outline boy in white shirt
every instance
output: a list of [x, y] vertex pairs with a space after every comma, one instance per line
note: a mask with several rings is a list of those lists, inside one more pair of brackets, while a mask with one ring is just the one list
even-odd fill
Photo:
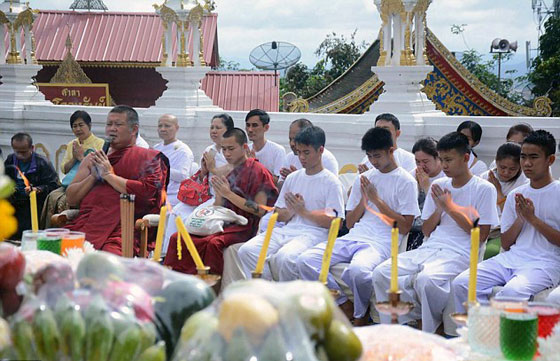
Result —
[[190, 148], [184, 143], [176, 138], [179, 127], [178, 120], [174, 115], [168, 114], [163, 114], [158, 121], [158, 136], [164, 141], [155, 145], [154, 149], [160, 151], [168, 158], [170, 165], [170, 177], [167, 192], [168, 200], [173, 207], [179, 202], [177, 196], [180, 184], [183, 180], [191, 176], [193, 172], [192, 168], [194, 160], [193, 154]]
[[[297, 257], [306, 250], [314, 246], [326, 238], [333, 216], [343, 215], [344, 205], [342, 185], [336, 176], [324, 168], [321, 161], [325, 142], [325, 133], [320, 127], [310, 126], [297, 134], [295, 140], [298, 156], [304, 168], [288, 175], [275, 205], [276, 210], [279, 214], [278, 221], [287, 223], [283, 228], [274, 228], [268, 250], [267, 257], [277, 265], [280, 281], [285, 281], [297, 279], [298, 275], [296, 264]], [[245, 274], [249, 278], [256, 265], [259, 254], [265, 237], [265, 233], [261, 233], [241, 246], [238, 253]], [[269, 267], [265, 265], [263, 278], [272, 279]], [[334, 211], [335, 215], [329, 214], [327, 210]]]
[[[391, 233], [392, 225], [387, 225], [377, 216], [367, 210], [365, 206], [396, 221], [401, 234], [408, 233], [414, 218], [420, 214], [417, 201], [418, 194], [415, 180], [405, 169], [398, 167], [393, 156], [394, 149], [391, 134], [388, 130], [381, 128], [371, 128], [362, 138], [362, 148], [375, 169], [368, 170], [355, 180], [348, 202], [346, 220], [351, 232], [336, 240], [330, 265], [345, 262], [351, 263], [343, 272], [342, 278], [351, 289], [354, 296], [354, 305], [343, 293], [337, 301], [346, 312], [353, 312], [354, 326], [365, 325], [369, 316], [368, 312], [369, 302], [373, 292], [372, 273], [375, 267], [390, 257], [391, 247]], [[326, 245], [326, 241], [303, 253], [297, 260], [298, 269], [302, 278], [308, 280], [317, 280], [321, 269], [322, 260]], [[339, 285], [329, 273], [328, 288], [340, 291]]]
[[[557, 285], [560, 280], [560, 214], [556, 209], [560, 203], [560, 182], [552, 178], [550, 168], [555, 160], [556, 142], [552, 134], [544, 130], [537, 130], [529, 134], [523, 143], [521, 153], [521, 166], [530, 183], [514, 189], [506, 200], [501, 219], [501, 238], [502, 246], [506, 251], [479, 264], [477, 276], [477, 297], [483, 299], [488, 298], [494, 286], [504, 286], [497, 296], [511, 297], [527, 299], [545, 289]], [[468, 270], [457, 277], [453, 283], [456, 309], [459, 311], [464, 310], [463, 303], [467, 299], [469, 274]]]
[[[384, 113], [377, 116], [375, 120], [374, 126], [384, 128], [390, 131], [392, 136], [394, 149], [393, 155], [398, 166], [399, 166], [410, 172], [416, 167], [414, 155], [411, 153], [401, 148], [398, 148], [397, 141], [401, 134], [400, 126], [400, 122], [397, 117], [389, 113]], [[362, 173], [373, 167], [366, 155], [362, 160], [358, 167], [361, 174]]]
[[[462, 133], [454, 132], [441, 138], [437, 146], [443, 169], [447, 177], [438, 179], [433, 182], [423, 208], [422, 217], [424, 221], [422, 228], [424, 234], [428, 239], [417, 249], [398, 255], [398, 284], [402, 292], [402, 300], [414, 303], [415, 308], [409, 313], [398, 320], [405, 323], [415, 320], [422, 320], [422, 331], [435, 332], [441, 324], [443, 311], [447, 305], [450, 293], [451, 282], [455, 276], [469, 267], [471, 222], [455, 207], [454, 203], [463, 207], [473, 207], [479, 214], [480, 237], [483, 243], [486, 239], [492, 226], [498, 222], [496, 207], [496, 190], [492, 184], [473, 175], [467, 166], [470, 150], [467, 138]], [[373, 283], [377, 301], [387, 301], [391, 275], [391, 260], [389, 259], [374, 270]], [[388, 316], [381, 315], [381, 321], [389, 322]]]
[[249, 145], [250, 153], [250, 157], [254, 157], [270, 171], [273, 176], [275, 183], [277, 183], [280, 175], [280, 170], [284, 164], [286, 155], [285, 150], [282, 146], [265, 138], [265, 133], [270, 129], [270, 117], [264, 110], [258, 109], [253, 109], [247, 114], [245, 119], [246, 131], [250, 142], [253, 142]]

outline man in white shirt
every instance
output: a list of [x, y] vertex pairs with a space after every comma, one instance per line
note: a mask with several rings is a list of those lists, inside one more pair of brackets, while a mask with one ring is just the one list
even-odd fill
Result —
[[[514, 189], [506, 200], [501, 219], [501, 242], [505, 251], [479, 264], [477, 276], [477, 297], [486, 300], [496, 285], [504, 288], [495, 296], [511, 297], [528, 299], [543, 290], [557, 285], [560, 281], [560, 214], [557, 210], [560, 199], [560, 182], [552, 178], [550, 168], [555, 160], [556, 142], [552, 134], [544, 130], [537, 130], [529, 134], [523, 143], [521, 153], [521, 166], [530, 183]], [[469, 274], [468, 270], [457, 277], [453, 283], [456, 309], [459, 311], [464, 310], [463, 302], [467, 300]]]
[[[351, 229], [349, 233], [336, 240], [332, 254], [331, 265], [346, 262], [351, 263], [343, 272], [342, 279], [352, 290], [354, 297], [354, 305], [343, 293], [337, 301], [343, 310], [352, 310], [355, 326], [365, 325], [369, 316], [368, 312], [369, 302], [373, 292], [372, 273], [375, 267], [391, 256], [391, 236], [392, 224], [387, 224], [367, 209], [371, 209], [395, 221], [401, 234], [407, 234], [416, 216], [420, 215], [417, 200], [418, 194], [415, 180], [405, 169], [398, 167], [393, 156], [394, 149], [391, 134], [388, 130], [381, 128], [372, 128], [363, 136], [361, 147], [375, 168], [367, 171], [357, 178], [353, 186], [347, 205], [346, 224]], [[326, 247], [326, 241], [303, 253], [297, 260], [298, 271], [304, 280], [317, 280], [320, 274], [323, 255]], [[342, 291], [330, 273], [327, 280], [329, 289]]]
[[[321, 127], [311, 126], [298, 133], [295, 139], [297, 152], [303, 168], [288, 175], [274, 207], [279, 214], [278, 221], [287, 223], [283, 228], [274, 228], [268, 249], [267, 256], [277, 266], [279, 281], [293, 280], [298, 278], [296, 259], [302, 253], [325, 239], [332, 220], [336, 215], [342, 216], [344, 211], [344, 202], [342, 185], [336, 176], [322, 166], [322, 154], [324, 150], [325, 134]], [[265, 233], [261, 233], [246, 243], [239, 249], [238, 253], [245, 275], [249, 278], [256, 265], [257, 260], [264, 241]], [[268, 264], [262, 276], [267, 279], [272, 278]]]
[[[422, 229], [424, 234], [428, 239], [417, 249], [403, 253], [398, 256], [398, 285], [402, 292], [402, 300], [414, 303], [415, 307], [410, 313], [399, 318], [400, 322], [406, 323], [415, 320], [422, 320], [422, 331], [435, 332], [441, 324], [444, 310], [448, 302], [453, 278], [469, 267], [470, 243], [470, 236], [473, 220], [456, 206], [471, 207], [478, 212], [481, 242], [485, 241], [490, 231], [490, 227], [498, 222], [496, 207], [496, 189], [492, 184], [472, 174], [467, 167], [470, 149], [467, 138], [462, 133], [454, 132], [440, 138], [437, 148], [446, 177], [434, 181], [430, 188], [430, 194], [426, 199], [422, 215], [424, 222]], [[391, 276], [391, 260], [389, 259], [374, 270], [373, 283], [377, 301], [382, 302], [388, 300], [387, 292], [389, 288]], [[389, 317], [381, 315], [381, 320], [385, 323], [389, 322]]]
[[[375, 120], [374, 126], [384, 128], [390, 131], [392, 136], [395, 149], [393, 155], [398, 166], [399, 166], [410, 172], [416, 167], [415, 159], [413, 154], [401, 148], [398, 148], [397, 139], [401, 136], [400, 123], [397, 117], [389, 113], [384, 113], [377, 116]], [[373, 167], [366, 155], [362, 160], [358, 167], [360, 172], [361, 173]]]
[[193, 172], [192, 168], [194, 160], [193, 154], [190, 148], [184, 143], [176, 138], [177, 133], [179, 129], [178, 119], [174, 115], [168, 114], [163, 114], [158, 121], [158, 137], [164, 141], [154, 146], [155, 149], [163, 153], [169, 159], [170, 167], [170, 177], [167, 192], [168, 200], [173, 207], [179, 202], [177, 196], [180, 184], [183, 180], [191, 176]]
[[270, 117], [264, 110], [258, 109], [252, 109], [246, 116], [245, 120], [246, 130], [249, 140], [252, 142], [249, 146], [250, 152], [250, 156], [255, 158], [271, 172], [276, 183], [280, 176], [280, 170], [284, 165], [286, 153], [284, 148], [280, 145], [265, 138], [265, 133], [270, 129]]

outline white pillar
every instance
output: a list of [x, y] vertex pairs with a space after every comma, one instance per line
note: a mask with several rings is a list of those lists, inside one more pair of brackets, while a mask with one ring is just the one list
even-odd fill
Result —
[[[165, 35], [166, 43], [165, 41], [166, 48], [165, 50], [168, 56], [166, 62], [166, 66], [172, 66], [173, 56], [172, 51], [173, 47], [173, 23], [168, 23], [168, 26]], [[179, 43], [177, 40], [177, 45], [179, 45]]]
[[23, 29], [24, 29], [24, 33], [25, 39], [24, 37], [25, 42], [26, 54], [26, 62], [27, 64], [31, 64], [33, 63], [32, 58], [32, 46], [31, 33], [31, 29], [29, 25], [25, 25]]
[[42, 103], [47, 103], [44, 96], [33, 83], [32, 77], [36, 76], [37, 72], [42, 68], [42, 66], [31, 64], [2, 64], [0, 67], [0, 74], [2, 77], [2, 85], [0, 85], [0, 109], [8, 109], [19, 110], [23, 109], [25, 104]]
[[415, 47], [416, 45], [416, 65], [425, 65], [424, 58], [425, 34], [423, 14], [420, 12], [415, 13], [415, 22], [416, 42]]
[[[4, 64], [6, 63], [6, 59], [5, 44], [4, 40], [6, 32], [6, 27], [4, 24], [0, 24], [0, 64]], [[9, 43], [9, 38], [8, 41]]]
[[384, 25], [383, 36], [384, 37], [383, 41], [384, 49], [386, 52], [386, 58], [384, 66], [385, 65], [390, 65], [392, 54], [392, 38], [391, 17], [388, 17], [388, 22]]
[[200, 55], [200, 45], [201, 47], [200, 38], [201, 38], [200, 31], [198, 24], [194, 23], [191, 22], [189, 28], [192, 35], [193, 49], [193, 54], [189, 55], [191, 56], [191, 61], [193, 61], [194, 66], [201, 66], [200, 58], [199, 53]]
[[391, 61], [390, 65], [396, 66], [400, 66], [401, 51], [403, 48], [403, 43], [402, 39], [403, 35], [400, 14], [396, 13], [392, 13], [391, 16], [393, 27], [393, 45]]

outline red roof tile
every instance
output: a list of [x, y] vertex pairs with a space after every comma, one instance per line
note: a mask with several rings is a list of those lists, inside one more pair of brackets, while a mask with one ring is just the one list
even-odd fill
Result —
[[218, 106], [226, 110], [239, 110], [247, 111], [255, 108], [259, 108], [266, 111], [277, 112], [279, 109], [279, 77], [272, 72], [211, 71], [207, 73], [206, 77], [202, 80], [202, 90], [213, 100], [213, 104]]
[[[39, 61], [61, 61], [66, 54], [65, 45], [66, 39], [69, 32], [73, 45], [72, 51], [76, 60], [82, 62], [125, 62], [156, 63], [162, 60], [161, 41], [163, 30], [159, 16], [154, 13], [98, 12], [86, 12], [41, 10], [33, 26], [36, 43], [36, 56]], [[204, 16], [202, 26], [204, 42], [204, 55], [206, 63], [215, 67], [218, 60], [217, 38], [217, 14], [209, 14]], [[174, 41], [172, 55], [175, 60], [177, 51], [176, 41]], [[189, 48], [192, 52], [192, 36], [189, 36]], [[6, 33], [5, 43], [7, 47], [8, 37]]]

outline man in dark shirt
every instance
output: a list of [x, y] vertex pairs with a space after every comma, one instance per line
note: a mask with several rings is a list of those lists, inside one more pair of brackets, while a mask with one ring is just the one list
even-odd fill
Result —
[[[40, 215], [45, 200], [48, 194], [53, 190], [59, 187], [59, 183], [57, 174], [51, 163], [45, 158], [34, 151], [33, 141], [30, 135], [26, 133], [16, 133], [11, 140], [11, 145], [14, 152], [13, 154], [8, 155], [4, 163], [6, 174], [16, 182], [16, 190], [9, 199], [10, 203], [15, 207], [18, 224], [18, 229], [13, 238], [17, 239], [21, 238], [23, 230], [31, 229], [31, 222], [29, 193], [34, 189], [37, 194], [37, 211]], [[29, 186], [26, 185], [21, 173], [29, 180]]]

